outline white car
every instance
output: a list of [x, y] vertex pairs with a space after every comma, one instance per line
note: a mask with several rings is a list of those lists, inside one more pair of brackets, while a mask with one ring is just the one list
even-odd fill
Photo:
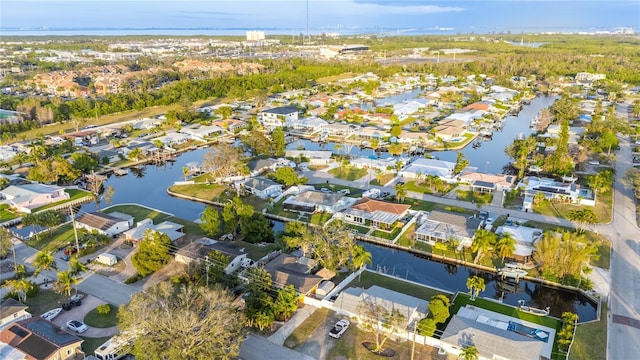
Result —
[[350, 324], [350, 323], [347, 319], [342, 319], [337, 322], [329, 332], [329, 336], [330, 336], [337, 339], [341, 337], [346, 331], [348, 328]]
[[494, 219], [495, 218], [489, 217], [485, 220], [484, 227], [485, 229], [490, 230], [491, 230], [493, 226]]
[[83, 322], [76, 320], [69, 320], [66, 324], [68, 329], [77, 333], [82, 333], [88, 330], [88, 328]]

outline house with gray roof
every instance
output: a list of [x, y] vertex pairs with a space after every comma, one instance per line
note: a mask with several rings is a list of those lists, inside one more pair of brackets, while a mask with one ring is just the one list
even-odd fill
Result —
[[340, 193], [328, 193], [312, 190], [310, 191], [306, 191], [294, 196], [287, 198], [283, 203], [284, 208], [291, 211], [295, 211], [305, 213], [324, 212], [331, 213], [335, 213], [345, 209], [353, 204], [358, 200], [355, 198], [349, 198]]
[[246, 163], [248, 168], [249, 168], [251, 176], [257, 176], [268, 170], [275, 170], [278, 164], [278, 160], [269, 158], [270, 159], [262, 159], [252, 160]]
[[334, 302], [333, 307], [336, 312], [350, 316], [357, 316], [361, 313], [357, 307], [364, 301], [368, 301], [383, 307], [388, 311], [397, 310], [405, 317], [408, 325], [425, 317], [428, 312], [428, 301], [381, 287], [374, 285], [367, 289], [355, 287], [350, 287], [343, 290]]
[[254, 263], [247, 256], [247, 254], [244, 249], [234, 244], [214, 240], [206, 238], [202, 238], [191, 243], [179, 249], [176, 254], [175, 257], [176, 262], [187, 264], [194, 262], [203, 262], [211, 251], [218, 251], [224, 255], [228, 256], [230, 261], [226, 266], [224, 270], [226, 274], [230, 274], [239, 269], [244, 265]]
[[129, 215], [121, 213], [112, 213], [108, 214], [100, 212], [83, 213], [75, 219], [77, 226], [88, 230], [89, 231], [97, 231], [98, 233], [113, 237], [133, 227], [134, 222], [134, 218]]
[[248, 192], [255, 196], [265, 199], [279, 195], [282, 191], [283, 185], [275, 182], [271, 180], [264, 178], [247, 178], [243, 183], [243, 185], [247, 192]]
[[283, 106], [281, 107], [277, 107], [264, 110], [259, 113], [258, 118], [259, 122], [267, 129], [272, 129], [278, 127], [288, 126], [292, 122], [298, 120], [299, 112], [297, 107], [293, 106]]
[[136, 243], [140, 241], [144, 238], [144, 235], [147, 230], [154, 231], [167, 235], [174, 244], [181, 244], [184, 239], [183, 225], [168, 221], [164, 221], [158, 224], [153, 223], [152, 219], [147, 218], [138, 222], [136, 227], [128, 230], [123, 233], [126, 239], [131, 242]]
[[477, 217], [470, 217], [465, 214], [433, 210], [429, 215], [427, 219], [420, 223], [415, 233], [415, 240], [426, 242], [432, 245], [438, 242], [447, 242], [452, 238], [458, 240], [461, 246], [471, 246], [474, 236], [482, 221]]
[[30, 313], [25, 310], [29, 307], [14, 299], [9, 297], [5, 299], [0, 302], [0, 331], [6, 328], [11, 324], [18, 321], [30, 318], [32, 317]]
[[64, 188], [58, 186], [35, 183], [20, 185], [13, 185], [1, 190], [0, 191], [0, 204], [7, 204], [21, 212], [30, 213], [33, 209], [53, 203], [70, 199], [70, 195], [66, 193]]
[[321, 270], [314, 274], [313, 271], [315, 269], [316, 261], [303, 257], [298, 257], [283, 253], [278, 256], [264, 265], [264, 269], [271, 275], [274, 285], [281, 288], [291, 283], [299, 294], [308, 295], [312, 294], [323, 280], [328, 280], [335, 275]]

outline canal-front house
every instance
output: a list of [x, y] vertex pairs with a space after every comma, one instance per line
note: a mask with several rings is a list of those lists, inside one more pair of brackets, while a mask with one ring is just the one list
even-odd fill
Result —
[[83, 228], [89, 231], [95, 231], [106, 236], [114, 237], [123, 232], [128, 230], [133, 227], [134, 219], [131, 215], [115, 212], [107, 214], [100, 212], [91, 212], [82, 214], [75, 219], [76, 223], [79, 228]]
[[309, 163], [309, 165], [327, 165], [335, 161], [331, 157], [333, 153], [329, 150], [286, 150], [285, 155], [288, 159], [289, 158], [299, 159], [301, 163], [305, 158]]
[[283, 127], [298, 119], [299, 113], [298, 108], [294, 106], [283, 106], [264, 110], [259, 113], [258, 119], [260, 123], [265, 129], [269, 129], [271, 130], [278, 127]]
[[228, 118], [229, 119], [218, 120], [211, 123], [212, 126], [217, 126], [222, 128], [231, 133], [235, 133], [247, 127], [247, 123], [244, 121], [236, 119]]
[[422, 176], [436, 176], [448, 183], [456, 183], [457, 179], [453, 172], [456, 163], [433, 159], [420, 158], [410, 163], [398, 173], [400, 177], [410, 179], [416, 179]]
[[6, 204], [20, 212], [26, 213], [30, 213], [33, 209], [53, 203], [70, 199], [70, 195], [66, 193], [64, 188], [58, 186], [35, 183], [30, 184], [16, 185], [10, 186], [4, 189], [0, 190], [0, 204]]
[[495, 190], [500, 191], [510, 191], [514, 188], [517, 177], [512, 175], [498, 174], [489, 174], [477, 172], [472, 172], [468, 173], [462, 174], [459, 177], [461, 182], [465, 182], [469, 184], [473, 191], [482, 192], [491, 192]]
[[266, 199], [271, 197], [275, 197], [281, 193], [282, 193], [283, 185], [275, 182], [271, 180], [264, 178], [249, 178], [244, 181], [242, 185], [247, 192], [262, 199]]
[[433, 245], [437, 242], [441, 242], [445, 243], [451, 240], [455, 240], [459, 242], [460, 246], [470, 247], [475, 233], [479, 228], [482, 221], [477, 217], [470, 217], [464, 214], [434, 210], [430, 213], [426, 219], [417, 224], [418, 228], [415, 233], [415, 239]]
[[332, 214], [345, 209], [353, 204], [358, 199], [347, 197], [340, 193], [327, 193], [313, 190], [309, 190], [288, 198], [283, 203], [284, 209], [291, 211], [305, 213], [309, 213], [324, 212]]
[[533, 258], [532, 255], [535, 248], [535, 244], [542, 236], [543, 232], [541, 229], [522, 226], [512, 226], [504, 225], [496, 228], [496, 234], [510, 234], [516, 242], [516, 246], [514, 252], [509, 258], [511, 260], [520, 264], [533, 266], [532, 262]]
[[399, 204], [371, 199], [371, 198], [364, 197], [343, 212], [342, 214], [345, 221], [353, 224], [375, 228], [387, 231], [393, 230], [397, 223], [408, 215], [409, 205]]
[[147, 230], [161, 233], [167, 235], [172, 242], [177, 245], [183, 243], [185, 235], [183, 231], [184, 226], [170, 221], [164, 221], [158, 224], [153, 223], [152, 219], [147, 218], [138, 222], [136, 227], [126, 231], [123, 234], [125, 240], [135, 244], [142, 240]]
[[179, 249], [175, 256], [175, 261], [180, 263], [187, 264], [194, 262], [200, 262], [208, 256], [210, 252], [217, 251], [229, 258], [229, 262], [224, 268], [224, 272], [228, 275], [240, 269], [245, 264], [254, 262], [247, 258], [247, 254], [237, 245], [225, 242], [222, 242], [207, 238], [201, 238]]

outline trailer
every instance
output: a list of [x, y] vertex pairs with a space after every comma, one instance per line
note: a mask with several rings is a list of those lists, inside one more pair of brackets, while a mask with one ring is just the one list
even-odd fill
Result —
[[117, 360], [122, 358], [130, 353], [132, 342], [131, 338], [127, 336], [120, 335], [116, 335], [97, 348], [94, 353], [94, 356], [100, 360]]

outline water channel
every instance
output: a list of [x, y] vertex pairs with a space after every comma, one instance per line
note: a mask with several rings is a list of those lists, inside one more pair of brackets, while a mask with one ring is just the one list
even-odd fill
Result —
[[[127, 176], [110, 176], [103, 186], [111, 186], [115, 190], [112, 200], [112, 204], [135, 203], [161, 210], [190, 221], [197, 220], [204, 209], [204, 204], [179, 199], [168, 195], [166, 190], [176, 181], [182, 180], [184, 166], [191, 162], [200, 162], [208, 149], [198, 149], [179, 155], [174, 163], [169, 162], [164, 165], [149, 165], [141, 167], [140, 171], [131, 170]], [[459, 290], [466, 292], [466, 279], [471, 274], [475, 274], [475, 270], [460, 266], [451, 266], [418, 257], [409, 253], [367, 243], [362, 243], [372, 254], [373, 263], [371, 268], [406, 279], [452, 292]], [[498, 283], [489, 275], [484, 275], [487, 286], [481, 296], [491, 297], [512, 305], [517, 305], [517, 301], [522, 299], [532, 306], [542, 308], [550, 306], [552, 315], [559, 317], [563, 311], [574, 311], [580, 316], [580, 321], [587, 321], [596, 318], [595, 305], [582, 296], [568, 291], [554, 289], [538, 284], [522, 281], [518, 284]], [[529, 110], [525, 107], [523, 116], [508, 120], [503, 132], [496, 134], [492, 142], [486, 143], [485, 152], [493, 142], [499, 142], [500, 154], [504, 153], [503, 149], [513, 138], [514, 134], [527, 131], [529, 116], [533, 116], [540, 108], [551, 103], [552, 98], [539, 98], [533, 101]], [[92, 202], [83, 205], [80, 209], [80, 213], [96, 211], [96, 204]], [[274, 231], [282, 231], [283, 223], [275, 222]], [[16, 230], [25, 237], [29, 234], [30, 228]], [[473, 165], [474, 153], [470, 152], [467, 156]], [[490, 153], [492, 160], [497, 159], [498, 153]], [[496, 160], [495, 165], [501, 168], [502, 164]], [[318, 146], [318, 144], [309, 142], [310, 145]], [[513, 126], [513, 130], [509, 126], [509, 121]], [[103, 200], [101, 206], [106, 207]], [[502, 141], [502, 136], [508, 140]]]
[[[555, 96], [540, 96], [533, 99], [530, 104], [524, 105], [521, 111], [516, 115], [507, 115], [504, 119], [504, 125], [500, 131], [494, 131], [493, 137], [487, 141], [478, 141], [479, 147], [475, 147], [470, 144], [460, 150], [470, 162], [470, 166], [477, 167], [479, 171], [493, 173], [503, 173], [503, 168], [510, 163], [510, 159], [505, 152], [505, 148], [513, 142], [519, 135], [526, 136], [531, 134], [530, 122], [541, 109], [547, 108], [559, 97]], [[297, 149], [312, 150], [330, 150], [337, 154], [334, 143], [319, 143], [301, 139], [287, 145], [287, 149], [293, 150]], [[347, 152], [353, 157], [368, 157], [372, 156], [389, 157], [389, 153], [376, 153], [373, 149], [354, 146], [348, 148], [341, 143], [340, 154]], [[456, 162], [457, 151], [435, 151], [430, 154], [441, 160]], [[407, 95], [418, 95], [418, 89], [405, 94], [401, 99], [410, 99]], [[387, 100], [380, 100], [381, 104]]]

